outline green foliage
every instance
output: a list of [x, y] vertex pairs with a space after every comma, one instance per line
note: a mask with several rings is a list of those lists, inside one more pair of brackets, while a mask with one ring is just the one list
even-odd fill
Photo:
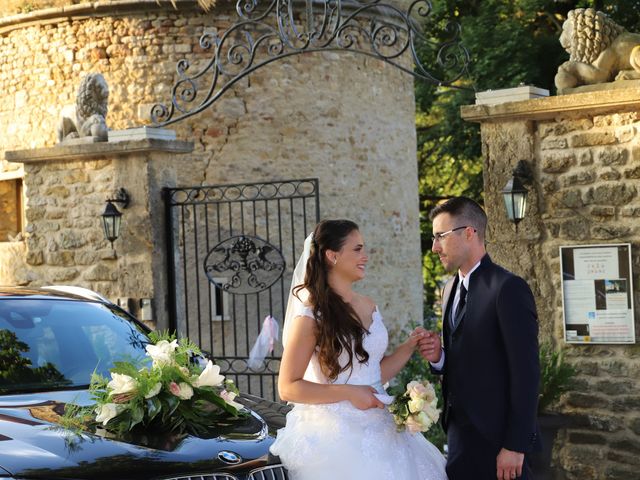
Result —
[[[478, 91], [515, 87], [521, 83], [533, 85], [554, 91], [554, 77], [558, 66], [569, 57], [559, 43], [561, 28], [569, 10], [582, 7], [592, 7], [605, 12], [630, 31], [640, 31], [640, 0], [503, 0], [442, 0], [433, 2], [433, 10], [424, 29], [433, 41], [443, 40], [446, 22], [452, 20], [459, 22], [462, 29], [462, 41], [469, 51], [472, 61], [469, 72], [457, 85]], [[438, 259], [429, 252], [431, 245], [431, 225], [427, 213], [442, 199], [463, 194], [483, 204], [483, 189], [481, 149], [479, 126], [462, 120], [459, 107], [475, 103], [474, 91], [446, 89], [418, 81], [415, 88], [417, 114], [416, 118], [422, 246], [424, 257], [425, 304], [430, 308], [436, 304], [444, 272]], [[424, 46], [417, 50], [424, 65], [434, 65], [433, 51]]]
[[147, 347], [148, 358], [132, 362], [116, 362], [111, 370], [111, 380], [94, 373], [89, 390], [95, 404], [85, 407], [68, 404], [61, 422], [63, 426], [75, 431], [101, 427], [120, 437], [136, 429], [142, 432], [173, 432], [179, 434], [187, 433], [202, 436], [220, 421], [231, 416], [244, 415], [241, 405], [233, 401], [238, 392], [236, 386], [219, 374], [219, 368], [210, 362], [204, 370], [192, 360], [195, 355], [202, 355], [194, 343], [186, 339], [177, 340], [167, 332], [155, 332], [149, 335], [152, 343]]
[[539, 397], [538, 412], [544, 412], [548, 411], [550, 406], [558, 400], [562, 393], [568, 391], [571, 387], [576, 371], [572, 365], [565, 363], [561, 351], [555, 351], [550, 344], [546, 343], [540, 346], [539, 354], [541, 373], [541, 384]]

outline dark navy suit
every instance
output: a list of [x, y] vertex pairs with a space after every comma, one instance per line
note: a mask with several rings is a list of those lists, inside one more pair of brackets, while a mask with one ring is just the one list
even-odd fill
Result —
[[[502, 448], [526, 454], [539, 449], [539, 436], [536, 415], [540, 373], [539, 367], [537, 334], [538, 328], [535, 304], [531, 291], [524, 280], [492, 262], [489, 256], [485, 254], [479, 267], [470, 274], [466, 303], [458, 312], [454, 328], [451, 324], [452, 306], [458, 282], [458, 275], [448, 282], [443, 291], [443, 338], [445, 357], [443, 372], [444, 411], [442, 419], [444, 428], [448, 435], [449, 454], [446, 470], [450, 480], [496, 480], [496, 457]], [[526, 460], [522, 478], [532, 479]]]

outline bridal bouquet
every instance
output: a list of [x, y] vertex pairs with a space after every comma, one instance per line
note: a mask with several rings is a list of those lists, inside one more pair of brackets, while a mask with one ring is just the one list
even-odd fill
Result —
[[185, 432], [196, 435], [204, 434], [211, 425], [225, 417], [244, 415], [243, 406], [235, 401], [238, 391], [232, 381], [220, 374], [220, 368], [209, 360], [204, 368], [191, 360], [202, 354], [196, 345], [185, 339], [176, 340], [171, 334], [154, 332], [149, 335], [151, 343], [146, 346], [146, 356], [143, 362], [116, 362], [114, 368], [110, 370], [110, 379], [93, 373], [89, 391], [96, 404], [86, 407], [67, 406], [65, 413], [66, 424], [76, 426], [82, 429], [91, 424], [120, 435], [136, 429], [158, 431]]
[[399, 432], [406, 429], [413, 433], [418, 432], [427, 432], [431, 426], [438, 421], [440, 411], [437, 407], [437, 397], [433, 386], [428, 382], [412, 381], [407, 384], [406, 391], [402, 394], [396, 396], [394, 402], [388, 407], [393, 416]]

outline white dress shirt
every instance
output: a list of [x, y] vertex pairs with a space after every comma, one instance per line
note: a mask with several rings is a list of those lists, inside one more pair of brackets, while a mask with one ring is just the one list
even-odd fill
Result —
[[[458, 273], [458, 277], [459, 277], [455, 295], [453, 301], [452, 308], [452, 312], [456, 312], [457, 307], [460, 301], [461, 287], [463, 284], [468, 294], [469, 288], [469, 281], [471, 274], [481, 265], [481, 259], [469, 271], [466, 276], [461, 273], [459, 269]], [[443, 369], [444, 365], [445, 357], [444, 349], [443, 347], [441, 357], [439, 362], [435, 363], [430, 362], [433, 368], [439, 371]], [[444, 321], [449, 321], [449, 319], [445, 317]], [[442, 307], [446, 308], [446, 305]]]

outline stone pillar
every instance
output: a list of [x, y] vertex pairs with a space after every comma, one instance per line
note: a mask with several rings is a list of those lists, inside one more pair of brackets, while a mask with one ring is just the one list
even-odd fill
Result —
[[[185, 157], [180, 155], [193, 151], [192, 142], [147, 139], [134, 141], [95, 143], [5, 152], [7, 161], [24, 163], [24, 183], [26, 194], [26, 247], [14, 271], [17, 283], [38, 286], [50, 284], [68, 284], [92, 289], [111, 299], [130, 298], [134, 303], [143, 298], [152, 299], [152, 327], [169, 328], [166, 301], [166, 252], [162, 188], [176, 186], [176, 171]], [[117, 205], [122, 214], [121, 236], [111, 245], [104, 237], [101, 217], [108, 198], [112, 198], [118, 188], [125, 188], [132, 199], [127, 210]]]
[[[566, 353], [566, 358], [579, 369], [575, 387], [562, 398], [558, 410], [571, 418], [571, 427], [560, 433], [555, 445], [554, 461], [568, 479], [622, 479], [637, 478], [638, 464], [637, 454], [640, 450], [640, 422], [637, 418], [637, 409], [640, 405], [640, 348], [636, 345], [572, 345], [564, 344], [559, 247], [565, 245], [612, 243], [631, 243], [636, 331], [639, 323], [640, 211], [640, 88], [630, 88], [568, 95], [494, 105], [477, 105], [462, 107], [462, 118], [481, 123], [484, 164], [485, 204], [489, 218], [488, 251], [496, 261], [525, 278], [531, 286], [536, 297], [540, 323], [540, 340], [553, 342]], [[519, 224], [517, 233], [507, 219], [500, 192], [519, 160], [527, 160], [533, 171], [533, 183], [529, 187], [529, 205], [525, 219]]]

